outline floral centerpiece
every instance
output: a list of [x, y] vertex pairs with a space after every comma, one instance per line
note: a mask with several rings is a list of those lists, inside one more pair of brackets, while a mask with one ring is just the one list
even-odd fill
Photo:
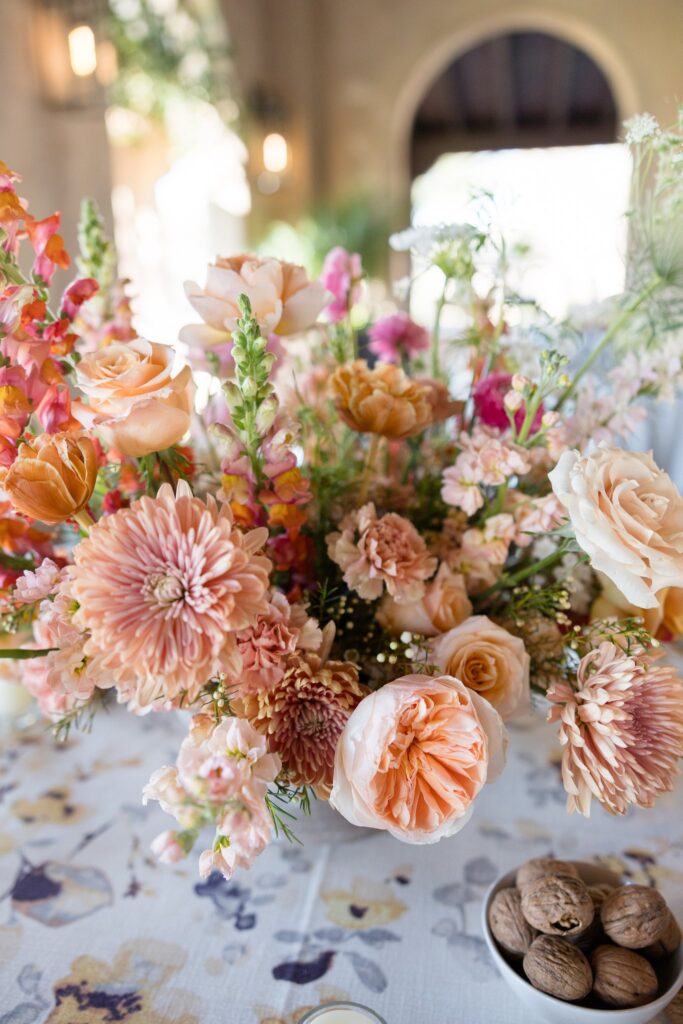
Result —
[[[463, 828], [482, 789], [505, 767], [506, 721], [543, 698], [564, 748], [562, 771], [569, 809], [588, 815], [594, 800], [613, 813], [650, 805], [671, 786], [683, 751], [683, 684], [662, 656], [662, 642], [683, 632], [683, 498], [650, 455], [619, 447], [652, 398], [668, 397], [683, 378], [683, 349], [677, 312], [681, 294], [681, 195], [675, 168], [683, 150], [682, 135], [641, 119], [630, 127], [636, 166], [628, 286], [596, 318], [599, 335], [582, 355], [583, 335], [568, 324], [555, 324], [511, 286], [511, 253], [490, 224], [411, 229], [391, 239], [395, 249], [412, 251], [412, 272], [439, 271], [444, 286], [431, 333], [400, 310], [367, 320], [361, 258], [338, 247], [330, 252], [320, 281], [311, 281], [302, 267], [252, 255], [216, 259], [203, 285], [187, 283], [187, 296], [200, 320], [180, 332], [185, 361], [170, 347], [139, 338], [97, 212], [86, 203], [80, 235], [79, 275], [56, 303], [50, 299], [53, 273], [69, 264], [55, 216], [36, 221], [17, 191], [19, 177], [1, 165], [0, 460], [2, 467], [2, 565], [4, 656], [24, 659], [24, 682], [59, 733], [85, 723], [111, 697], [136, 714], [186, 709], [192, 714], [175, 765], [158, 768], [144, 789], [177, 823], [153, 844], [164, 862], [185, 857], [210, 826], [214, 835], [198, 859], [201, 874], [249, 866], [278, 830], [293, 839], [296, 814], [324, 799], [355, 825], [381, 829], [409, 843], [432, 843]], [[444, 308], [464, 311], [454, 338], [440, 327]], [[194, 405], [194, 377], [200, 374], [211, 397], [200, 415]], [[28, 241], [35, 259], [29, 275], [20, 270], [19, 248]], [[658, 159], [654, 191], [647, 193], [644, 169]]]

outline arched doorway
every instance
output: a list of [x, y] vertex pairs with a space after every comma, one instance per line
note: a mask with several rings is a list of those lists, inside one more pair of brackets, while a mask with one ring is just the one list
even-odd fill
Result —
[[[627, 225], [624, 218], [631, 170], [628, 150], [617, 142], [621, 112], [607, 76], [590, 55], [574, 43], [546, 31], [515, 29], [481, 39], [441, 68], [416, 105], [409, 138], [412, 221], [417, 224], [470, 220], [470, 196], [480, 190], [494, 195], [499, 226], [509, 241], [529, 249], [524, 274], [514, 285], [536, 298], [553, 316], [563, 316], [570, 304], [588, 305], [622, 289]], [[434, 300], [429, 276], [418, 283], [413, 295], [413, 310], [418, 315]]]
[[614, 142], [617, 136], [617, 109], [607, 77], [589, 55], [566, 40], [536, 31], [519, 31], [501, 34], [485, 40], [455, 58], [434, 81], [422, 99], [413, 121], [410, 148], [411, 177], [424, 173], [441, 153], [450, 152], [578, 145]]

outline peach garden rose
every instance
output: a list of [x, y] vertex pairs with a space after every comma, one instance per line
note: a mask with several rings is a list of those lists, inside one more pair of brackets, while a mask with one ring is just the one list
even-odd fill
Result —
[[353, 824], [387, 831], [396, 838], [414, 844], [429, 844], [454, 834], [464, 826], [472, 813], [473, 803], [483, 786], [498, 777], [505, 763], [505, 731], [500, 716], [488, 702], [458, 680], [446, 675], [435, 678], [418, 674], [401, 677], [365, 697], [350, 716], [337, 747], [330, 804]]
[[469, 688], [487, 699], [505, 719], [523, 710], [528, 706], [530, 693], [530, 660], [522, 640], [482, 615], [471, 617], [434, 640], [432, 646], [432, 654], [436, 664], [442, 670], [459, 679]]
[[168, 346], [153, 343], [142, 338], [137, 338], [129, 342], [115, 342], [84, 356], [76, 368], [76, 383], [89, 404], [74, 403], [74, 414], [83, 425], [103, 427], [116, 448], [126, 455], [139, 457], [163, 450], [179, 442], [190, 426], [193, 407], [194, 389], [190, 367], [185, 365], [176, 376], [172, 374], [175, 352]]
[[383, 598], [377, 613], [377, 621], [391, 634], [397, 636], [406, 631], [430, 637], [446, 631], [458, 625], [472, 614], [472, 605], [467, 593], [464, 575], [453, 571], [447, 564], [442, 563], [434, 577], [426, 585], [425, 593], [420, 599], [410, 602], [399, 603], [388, 594]]
[[601, 444], [594, 452], [582, 458], [577, 451], [566, 451], [549, 477], [555, 494], [566, 508], [579, 545], [588, 555], [594, 569], [605, 574], [631, 604], [641, 608], [657, 608], [657, 593], [665, 588], [683, 586], [683, 499], [669, 476], [657, 466], [650, 453], [630, 452]]

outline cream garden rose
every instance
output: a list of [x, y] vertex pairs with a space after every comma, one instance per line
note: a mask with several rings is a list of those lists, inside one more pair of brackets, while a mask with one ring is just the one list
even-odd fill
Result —
[[567, 510], [578, 543], [588, 555], [594, 569], [605, 574], [631, 604], [641, 608], [655, 608], [659, 604], [657, 594], [666, 587], [683, 587], [683, 499], [669, 476], [657, 466], [650, 453], [627, 452], [615, 447], [603, 445], [583, 458], [577, 451], [566, 451], [549, 477], [555, 494]]
[[76, 367], [76, 382], [89, 404], [74, 403], [74, 414], [85, 427], [99, 426], [104, 428], [116, 448], [126, 455], [140, 457], [165, 449], [179, 442], [190, 426], [194, 394], [194, 388], [190, 366], [184, 366], [176, 376], [171, 375], [176, 352], [168, 346], [137, 338], [129, 342], [115, 342], [84, 356]]
[[528, 707], [530, 695], [530, 660], [522, 640], [496, 624], [484, 615], [470, 617], [459, 625], [438, 637], [432, 643], [432, 655], [436, 665], [443, 671], [455, 677], [494, 706], [504, 720]]
[[454, 834], [464, 826], [472, 813], [473, 803], [485, 783], [493, 781], [503, 769], [505, 756], [505, 732], [500, 716], [490, 704], [458, 680], [449, 676], [433, 677], [414, 674], [397, 679], [365, 697], [350, 715], [337, 746], [330, 804], [353, 824], [387, 831], [396, 838], [412, 844], [429, 844]]

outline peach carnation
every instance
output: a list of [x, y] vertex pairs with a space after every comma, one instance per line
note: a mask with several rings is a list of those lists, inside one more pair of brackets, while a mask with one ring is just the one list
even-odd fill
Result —
[[256, 553], [266, 540], [265, 528], [244, 534], [234, 526], [230, 508], [193, 497], [188, 484], [180, 482], [175, 494], [169, 484], [161, 487], [156, 498], [145, 497], [97, 523], [75, 549], [69, 590], [79, 605], [74, 621], [81, 629], [91, 631], [85, 653], [100, 656], [104, 667], [110, 668], [117, 683], [132, 671], [138, 676], [138, 702], [142, 707], [163, 696], [171, 700], [183, 692], [190, 703], [210, 677], [236, 666], [234, 633], [249, 627], [267, 608], [266, 594], [271, 563]]
[[434, 421], [436, 394], [432, 383], [425, 384], [412, 380], [398, 367], [392, 364], [379, 363], [371, 370], [363, 359], [339, 366], [330, 379], [330, 391], [340, 416], [354, 430], [361, 433], [371, 433], [395, 439], [408, 437], [420, 433]]
[[287, 657], [297, 649], [318, 650], [322, 641], [322, 633], [316, 620], [308, 617], [304, 607], [300, 605], [291, 605], [283, 594], [276, 591], [271, 596], [266, 614], [259, 617], [254, 625], [237, 634], [236, 641], [242, 664], [238, 684], [241, 693], [272, 687], [284, 674]]
[[671, 666], [657, 664], [658, 656], [641, 650], [629, 655], [623, 648], [609, 641], [605, 641], [582, 658], [577, 671], [577, 690], [564, 682], [557, 682], [546, 694], [553, 705], [548, 720], [560, 722], [559, 736], [564, 748], [562, 767], [563, 784], [568, 794], [567, 809], [589, 816], [593, 796], [612, 814], [625, 813], [631, 803], [647, 809], [664, 792], [671, 790], [679, 759], [683, 756], [683, 683]]
[[530, 698], [530, 660], [522, 640], [483, 616], [472, 616], [454, 628], [435, 639], [432, 644], [432, 653], [436, 665], [450, 676], [456, 677], [491, 703], [504, 719], [526, 708]]
[[433, 843], [460, 830], [471, 815], [475, 798], [486, 782], [493, 781], [504, 765], [505, 733], [500, 717], [488, 702], [450, 676], [408, 675], [387, 684], [365, 698], [349, 718], [337, 748], [330, 804], [353, 824], [385, 830], [397, 839], [416, 844]]
[[419, 601], [425, 594], [425, 581], [436, 571], [437, 559], [429, 555], [425, 542], [413, 525], [405, 518], [392, 512], [378, 518], [374, 503], [369, 503], [342, 519], [340, 532], [331, 533], [326, 538], [329, 556], [343, 570], [345, 583], [363, 598], [369, 600], [379, 598], [384, 590], [399, 603]]
[[332, 783], [336, 747], [349, 715], [367, 691], [358, 681], [358, 668], [350, 662], [322, 661], [316, 654], [304, 656], [295, 655], [290, 658], [284, 676], [271, 689], [245, 695], [237, 708], [257, 730], [267, 735], [270, 749], [278, 753], [293, 785], [313, 785], [320, 796], [326, 796]]
[[427, 583], [424, 595], [420, 600], [406, 603], [399, 603], [387, 594], [382, 600], [376, 616], [381, 626], [393, 635], [399, 635], [405, 630], [425, 636], [435, 636], [460, 624], [472, 614], [472, 605], [467, 594], [464, 577], [460, 574], [452, 571], [446, 564], [442, 563], [433, 579]]

